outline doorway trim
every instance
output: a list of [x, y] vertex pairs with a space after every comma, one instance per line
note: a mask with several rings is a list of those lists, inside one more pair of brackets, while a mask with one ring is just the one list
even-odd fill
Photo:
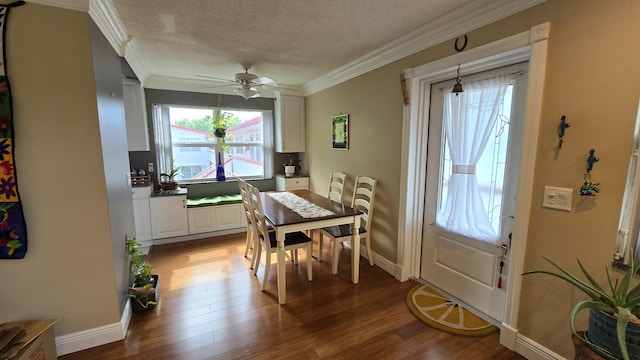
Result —
[[458, 64], [462, 64], [463, 71], [470, 74], [529, 60], [526, 106], [523, 132], [520, 174], [517, 187], [517, 198], [513, 234], [515, 241], [511, 249], [511, 263], [508, 276], [505, 316], [501, 328], [500, 343], [512, 350], [516, 350], [517, 340], [517, 322], [521, 282], [529, 223], [530, 208], [532, 203], [533, 183], [545, 75], [550, 23], [548, 22], [533, 27], [527, 31], [420, 66], [404, 70], [403, 75], [407, 82], [410, 102], [403, 110], [403, 127], [401, 177], [398, 240], [398, 270], [396, 277], [401, 281], [420, 277], [420, 265], [426, 179], [427, 146], [431, 84], [454, 78]]

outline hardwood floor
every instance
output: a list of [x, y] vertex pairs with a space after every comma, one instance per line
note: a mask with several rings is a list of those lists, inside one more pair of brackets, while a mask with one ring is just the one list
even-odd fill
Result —
[[[432, 328], [417, 320], [407, 308], [405, 296], [415, 284], [411, 282], [399, 282], [378, 267], [370, 267], [363, 257], [360, 263], [360, 283], [354, 286], [350, 281], [350, 249], [343, 248], [338, 275], [331, 275], [330, 262], [313, 260], [313, 282], [307, 282], [304, 260], [306, 255], [301, 249], [299, 265], [289, 263], [287, 267], [287, 304], [278, 306], [277, 296], [275, 256], [266, 292], [260, 291], [264, 260], [256, 277], [249, 269], [249, 260], [243, 257], [245, 234], [234, 235], [158, 246], [154, 246], [150, 254], [150, 261], [159, 277], [159, 304], [150, 312], [133, 314], [126, 339], [116, 342], [60, 357], [61, 360], [89, 359], [377, 359], [525, 359], [499, 344], [498, 333], [484, 337], [466, 337], [450, 335]], [[330, 261], [330, 246], [325, 246], [323, 258]]]

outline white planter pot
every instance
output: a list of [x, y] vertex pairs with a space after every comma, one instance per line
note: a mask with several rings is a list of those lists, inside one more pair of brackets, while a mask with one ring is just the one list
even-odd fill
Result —
[[295, 173], [296, 166], [286, 166], [286, 165], [284, 166], [285, 172], [285, 176], [293, 176]]

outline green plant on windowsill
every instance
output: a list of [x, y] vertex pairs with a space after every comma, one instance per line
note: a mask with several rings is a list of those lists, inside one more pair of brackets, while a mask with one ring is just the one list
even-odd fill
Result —
[[[602, 288], [587, 271], [578, 259], [578, 265], [588, 281], [580, 279], [545, 257], [542, 257], [561, 272], [541, 270], [527, 271], [522, 275], [537, 274], [544, 274], [556, 277], [567, 282], [588, 295], [592, 299], [578, 302], [572, 310], [570, 316], [570, 325], [572, 333], [599, 353], [611, 359], [619, 358], [611, 352], [619, 352], [624, 360], [629, 360], [628, 344], [634, 346], [633, 359], [639, 359], [640, 339], [634, 337], [630, 342], [628, 333], [640, 334], [640, 283], [632, 287], [631, 283], [640, 266], [640, 260], [636, 265], [632, 259], [631, 264], [621, 279], [617, 279], [613, 283], [608, 267], [605, 267], [608, 284], [608, 289]], [[614, 318], [611, 322], [615, 322], [615, 330], [609, 329], [617, 335], [617, 344], [611, 344], [601, 341], [605, 337], [596, 337], [596, 333], [603, 332], [604, 325], [599, 323], [601, 318], [607, 319], [606, 315], [602, 317], [599, 312], [607, 314]], [[591, 309], [587, 339], [578, 334], [574, 325], [575, 318], [578, 312], [584, 309]], [[592, 321], [594, 326], [592, 331]], [[592, 338], [588, 336], [594, 334]], [[603, 348], [605, 345], [608, 349]]]
[[136, 238], [126, 237], [126, 245], [130, 260], [129, 270], [132, 281], [132, 286], [129, 288], [130, 292], [128, 296], [134, 301], [143, 309], [150, 309], [157, 304], [156, 299], [156, 290], [154, 286], [154, 276], [152, 273], [154, 267], [143, 261], [142, 257], [143, 253], [140, 249], [142, 245], [134, 239]]
[[173, 167], [173, 169], [168, 173], [160, 173], [161, 185], [161, 189], [164, 190], [174, 190], [178, 188], [179, 187], [178, 183], [174, 180], [175, 176], [179, 173], [179, 168], [177, 167]]

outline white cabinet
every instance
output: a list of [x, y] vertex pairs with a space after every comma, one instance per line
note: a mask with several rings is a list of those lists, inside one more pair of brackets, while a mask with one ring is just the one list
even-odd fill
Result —
[[275, 108], [276, 112], [275, 117], [275, 148], [276, 152], [286, 153], [299, 152], [305, 152], [305, 98], [298, 96], [281, 95], [276, 92]]
[[133, 79], [123, 79], [123, 90], [124, 104], [128, 146], [128, 151], [149, 151], [150, 149], [147, 125], [146, 107], [144, 93], [144, 89], [138, 81]]
[[280, 191], [289, 190], [302, 190], [300, 189], [309, 190], [309, 177], [287, 177], [278, 174], [276, 177], [276, 190]]
[[132, 190], [133, 205], [136, 236], [136, 240], [139, 242], [143, 242], [152, 240], [150, 205], [150, 187], [134, 187]]
[[244, 215], [241, 202], [238, 204], [234, 204], [189, 208], [188, 213], [189, 235], [194, 234], [233, 229], [246, 227]]
[[170, 237], [188, 235], [188, 226], [186, 202], [186, 194], [184, 195], [152, 196], [150, 200], [151, 222], [153, 239], [158, 239]]

